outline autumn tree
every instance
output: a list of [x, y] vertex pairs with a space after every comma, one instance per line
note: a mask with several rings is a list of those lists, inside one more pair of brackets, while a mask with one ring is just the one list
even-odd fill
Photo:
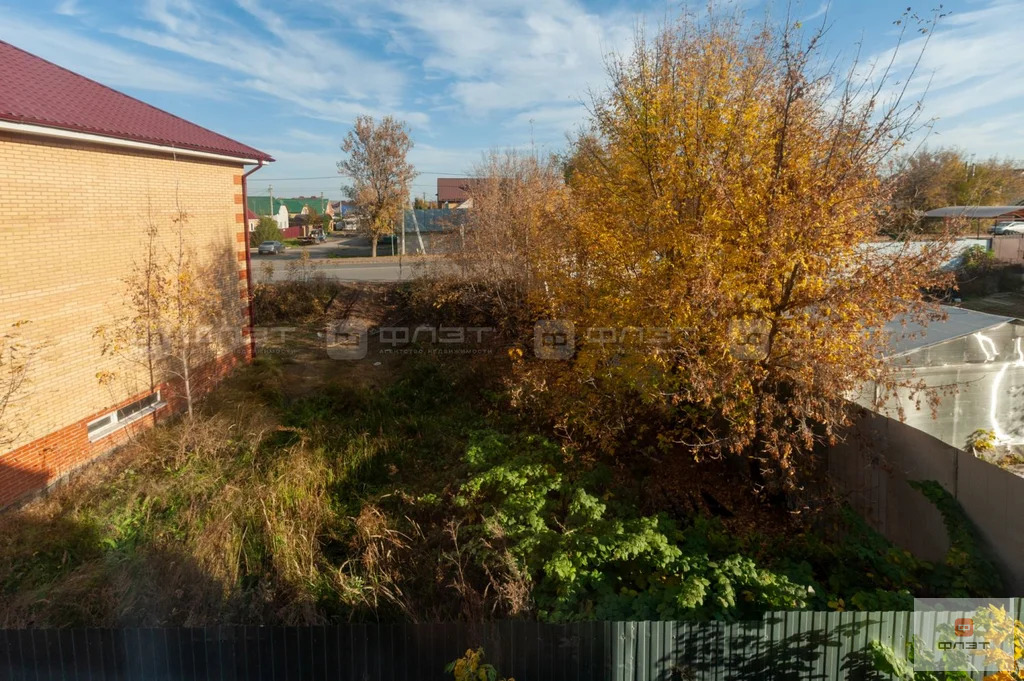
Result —
[[563, 214], [557, 212], [565, 197], [561, 170], [555, 159], [541, 157], [533, 152], [490, 151], [472, 168], [473, 181], [466, 190], [472, 202], [472, 209], [460, 213], [458, 223], [452, 226], [446, 250], [450, 257], [439, 266], [460, 277], [466, 288], [485, 287], [503, 317], [523, 308], [538, 278], [539, 254], [550, 251], [558, 235], [551, 227]]
[[991, 158], [978, 161], [958, 148], [922, 148], [913, 153], [897, 157], [892, 164], [890, 180], [893, 185], [893, 194], [890, 232], [897, 233], [917, 227], [921, 213], [937, 208], [956, 205], [1008, 205], [1024, 200], [1024, 173], [1020, 172], [1018, 163], [1007, 159]]
[[866, 82], [856, 80], [857, 64], [846, 73], [818, 72], [820, 33], [803, 35], [797, 26], [746, 28], [739, 18], [680, 19], [649, 41], [639, 35], [631, 55], [611, 61], [609, 90], [594, 99], [590, 126], [580, 137], [566, 173], [569, 197], [563, 216], [548, 229], [561, 233], [535, 265], [542, 272], [532, 293], [576, 338], [571, 362], [533, 362], [526, 370], [541, 399], [547, 393], [566, 433], [607, 443], [624, 438], [697, 457], [733, 455], [747, 459], [755, 483], [786, 483], [815, 443], [833, 438], [848, 419], [847, 395], [868, 380], [884, 381], [891, 375], [883, 359], [885, 338], [877, 331], [901, 313], [923, 319], [933, 312], [921, 292], [945, 280], [935, 272], [945, 250], [941, 239], [927, 249], [882, 251], [870, 245], [880, 231], [879, 212], [890, 199], [880, 168], [915, 129], [917, 106], [890, 92], [885, 63]]
[[355, 203], [362, 227], [371, 240], [373, 257], [377, 256], [377, 243], [380, 236], [390, 233], [409, 200], [409, 190], [416, 171], [406, 158], [413, 145], [406, 124], [387, 115], [378, 122], [369, 116], [359, 116], [341, 146], [342, 151], [349, 156], [338, 163], [339, 172], [352, 180], [352, 184], [343, 189]]
[[[142, 369], [151, 391], [167, 379], [176, 380], [189, 417], [193, 416], [196, 396], [195, 373], [199, 366], [215, 358], [216, 334], [222, 329], [223, 311], [221, 296], [217, 294], [218, 286], [233, 282], [232, 273], [221, 270], [216, 263], [202, 265], [188, 239], [187, 228], [190, 217], [179, 205], [168, 230], [149, 219], [146, 235], [147, 249], [123, 281], [125, 294], [120, 313], [108, 324], [97, 327], [94, 334], [102, 341], [102, 354], [119, 359], [121, 370], [100, 372], [97, 376], [101, 384], [110, 386], [121, 381], [129, 394], [135, 394], [136, 371]], [[169, 244], [161, 245], [166, 231], [171, 233]]]
[[[140, 256], [134, 259], [129, 273], [123, 280], [124, 301], [121, 314], [116, 315], [111, 323], [99, 325], [93, 333], [102, 343], [102, 354], [115, 357], [124, 366], [134, 366], [131, 370], [111, 371], [105, 370], [96, 374], [101, 384], [112, 390], [120, 390], [126, 395], [134, 395], [146, 389], [155, 390], [158, 383], [159, 357], [158, 347], [161, 342], [161, 320], [160, 301], [167, 281], [161, 259], [160, 241], [162, 233], [161, 226], [153, 219], [151, 207], [146, 216], [143, 234], [145, 242]], [[121, 396], [115, 396], [118, 402]]]

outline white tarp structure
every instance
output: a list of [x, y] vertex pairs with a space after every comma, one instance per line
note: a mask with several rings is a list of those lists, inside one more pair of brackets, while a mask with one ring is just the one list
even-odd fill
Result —
[[[902, 377], [915, 382], [922, 381], [941, 397], [934, 413], [925, 396], [912, 397], [912, 390], [901, 388], [878, 412], [898, 420], [902, 409], [904, 422], [953, 446], [964, 448], [970, 435], [979, 430], [991, 431], [1000, 445], [1024, 445], [1024, 323], [1016, 319], [945, 306], [948, 318], [925, 326], [896, 319], [887, 326], [892, 350], [890, 361], [899, 368]], [[866, 406], [870, 403], [874, 386], [868, 386], [858, 401]]]

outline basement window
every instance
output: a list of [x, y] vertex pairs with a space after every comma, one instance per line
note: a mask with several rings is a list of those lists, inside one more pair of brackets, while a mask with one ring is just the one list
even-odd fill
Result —
[[167, 404], [160, 400], [160, 393], [158, 391], [133, 402], [92, 421], [87, 425], [89, 441], [94, 442], [154, 412]]

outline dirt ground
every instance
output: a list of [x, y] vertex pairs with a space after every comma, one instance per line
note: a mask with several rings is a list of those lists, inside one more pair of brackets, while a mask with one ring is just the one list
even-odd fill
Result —
[[323, 327], [298, 327], [284, 334], [272, 333], [257, 341], [257, 356], [264, 355], [276, 356], [282, 360], [282, 368], [288, 379], [285, 384], [289, 394], [296, 397], [304, 395], [321, 386], [343, 380], [351, 384], [367, 386], [379, 386], [387, 380], [399, 357], [379, 352], [379, 340], [376, 334], [367, 333], [365, 357], [345, 359], [343, 353], [330, 353], [327, 348], [343, 322], [353, 322], [361, 328], [372, 329], [385, 323], [392, 311], [393, 287], [386, 284], [361, 283], [345, 285], [329, 307]]
[[1024, 293], [1014, 292], [1002, 292], [983, 296], [965, 298], [960, 306], [969, 309], [999, 315], [1024, 319]]

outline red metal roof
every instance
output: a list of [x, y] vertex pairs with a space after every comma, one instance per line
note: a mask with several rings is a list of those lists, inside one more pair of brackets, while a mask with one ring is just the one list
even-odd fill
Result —
[[473, 178], [447, 178], [439, 177], [437, 180], [437, 200], [440, 202], [462, 202], [469, 198], [468, 190], [473, 182]]
[[269, 155], [166, 112], [24, 51], [0, 40], [0, 120], [10, 121], [229, 156], [234, 158], [273, 161]]

